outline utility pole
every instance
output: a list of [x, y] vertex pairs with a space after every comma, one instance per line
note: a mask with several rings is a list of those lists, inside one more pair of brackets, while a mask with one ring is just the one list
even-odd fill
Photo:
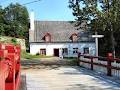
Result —
[[95, 46], [96, 50], [96, 56], [99, 56], [98, 52], [100, 51], [98, 51], [99, 49], [98, 45], [99, 47], [98, 40], [98, 39], [104, 37], [104, 35], [98, 35], [96, 28], [97, 24], [97, 20], [95, 20], [95, 26], [94, 31], [95, 29], [95, 35], [92, 35], [93, 38], [95, 38], [95, 44], [96, 48]]
[[98, 56], [98, 47], [99, 43], [98, 45], [98, 39], [104, 37], [104, 35], [98, 35], [96, 31], [95, 33], [96, 34], [91, 36], [94, 38], [95, 38], [96, 50], [96, 56]]

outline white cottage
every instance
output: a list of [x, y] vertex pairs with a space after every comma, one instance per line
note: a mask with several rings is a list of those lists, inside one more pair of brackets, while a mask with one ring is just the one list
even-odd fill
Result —
[[30, 22], [29, 38], [30, 48], [30, 52], [31, 54], [35, 54], [40, 53], [38, 54], [49, 56], [66, 57], [76, 57], [78, 51], [82, 53], [88, 54], [95, 55], [95, 40], [90, 37], [90, 33], [88, 32], [84, 32], [84, 31], [80, 29], [81, 30], [76, 30], [76, 29], [72, 23], [67, 21], [34, 21], [33, 13]]

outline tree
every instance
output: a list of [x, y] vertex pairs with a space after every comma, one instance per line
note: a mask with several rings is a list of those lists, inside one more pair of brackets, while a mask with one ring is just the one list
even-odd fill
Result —
[[4, 27], [5, 27], [4, 20], [4, 11], [0, 5], [0, 35], [4, 35], [5, 30]]
[[26, 7], [23, 6], [17, 3], [15, 4], [11, 4], [7, 7], [4, 9], [5, 14], [4, 15], [5, 22], [6, 26], [6, 30], [5, 35], [7, 35], [15, 37], [24, 38], [29, 37], [24, 35], [26, 34], [24, 33], [28, 33], [29, 18], [28, 20], [29, 17], [28, 12], [26, 8]]
[[[29, 39], [28, 41], [29, 35], [28, 37], [29, 33], [28, 35], [29, 31], [29, 15], [26, 7], [23, 6], [19, 4], [18, 3], [14, 4], [11, 3], [10, 5], [5, 8], [4, 7], [4, 26], [3, 24], [2, 22], [2, 26], [0, 23], [0, 29], [2, 29], [1, 33], [3, 33], [4, 30], [4, 35], [9, 36], [20, 38], [22, 38], [26, 40], [26, 46], [28, 46]], [[3, 29], [3, 25], [4, 27]]]
[[114, 33], [120, 30], [120, 12], [119, 14], [120, 10], [120, 0], [69, 0], [69, 6], [73, 11], [73, 15], [78, 19], [76, 19], [79, 23], [80, 21], [79, 26], [81, 23], [81, 21], [86, 20], [87, 20], [89, 25], [90, 25], [91, 29], [93, 29], [99, 32], [100, 31], [108, 31], [109, 36], [107, 44], [110, 46], [108, 52], [113, 52], [114, 55], [115, 46]]
[[110, 49], [113, 53], [115, 57], [115, 45], [116, 43], [115, 42], [114, 33], [119, 31], [120, 30], [119, 27], [120, 21], [119, 23], [120, 19], [120, 12], [119, 14], [120, 8], [119, 10], [120, 6], [120, 1], [118, 0], [100, 0], [100, 3], [103, 5], [101, 5], [103, 13], [103, 16], [102, 16], [105, 27], [109, 32], [111, 41], [110, 45], [111, 45]]

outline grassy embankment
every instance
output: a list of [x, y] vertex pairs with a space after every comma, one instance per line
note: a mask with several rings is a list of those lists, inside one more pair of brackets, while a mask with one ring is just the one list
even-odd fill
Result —
[[36, 59], [45, 58], [49, 58], [53, 56], [51, 56], [39, 55], [40, 54], [33, 55], [29, 53], [22, 51], [21, 54], [21, 58], [25, 59], [29, 59], [27, 60], [32, 59]]

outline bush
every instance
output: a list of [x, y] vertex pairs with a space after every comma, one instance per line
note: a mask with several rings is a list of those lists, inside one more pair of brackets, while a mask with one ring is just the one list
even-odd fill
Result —
[[17, 40], [18, 39], [15, 38], [11, 39], [11, 44], [12, 42], [15, 46], [17, 44]]
[[36, 55], [40, 55], [39, 51], [37, 54], [36, 52]]

